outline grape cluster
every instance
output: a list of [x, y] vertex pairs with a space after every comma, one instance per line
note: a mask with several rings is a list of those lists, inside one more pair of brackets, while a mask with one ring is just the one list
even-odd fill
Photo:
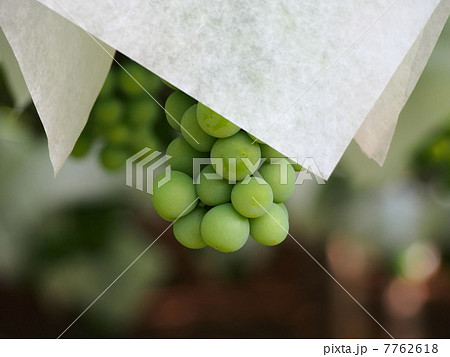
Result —
[[[93, 108], [86, 126], [75, 145], [71, 157], [82, 157], [87, 154], [95, 142], [99, 143], [101, 148], [99, 157], [103, 167], [107, 169], [114, 170], [121, 168], [125, 163], [127, 158], [146, 147], [156, 150], [164, 150], [173, 137], [169, 126], [164, 118], [164, 110], [146, 92], [163, 104], [171, 90], [156, 75], [130, 60], [124, 58], [119, 60], [128, 73], [117, 66], [112, 66], [104, 85]], [[136, 81], [128, 74], [129, 73], [134, 77]]]
[[[164, 173], [153, 182], [152, 204], [161, 217], [169, 221], [175, 221], [173, 228], [176, 239], [184, 246], [195, 250], [209, 245], [223, 252], [232, 252], [242, 248], [250, 235], [261, 244], [272, 246], [280, 243], [286, 238], [289, 227], [287, 208], [283, 204], [293, 192], [296, 178], [295, 171], [299, 171], [301, 167], [261, 141], [242, 130], [222, 116], [172, 86], [137, 64], [124, 58], [120, 60], [126, 71], [113, 65], [87, 123], [72, 152], [72, 157], [83, 157], [97, 140], [101, 145], [100, 160], [105, 168], [114, 170], [123, 166], [128, 158], [146, 147], [156, 151], [166, 151], [171, 169], [170, 178], [161, 185]], [[195, 159], [211, 160], [199, 173], [194, 172]], [[165, 103], [165, 119], [159, 103]], [[155, 100], [148, 97], [149, 92]]]
[[[168, 162], [171, 166], [171, 175], [168, 180], [165, 172], [158, 176], [153, 183], [152, 203], [159, 215], [166, 220], [175, 222], [173, 226], [174, 235], [181, 244], [189, 248], [198, 249], [208, 245], [222, 252], [232, 252], [238, 250], [247, 242], [249, 235], [262, 244], [270, 246], [279, 244], [286, 238], [289, 227], [288, 212], [284, 203], [294, 191], [296, 176], [295, 171], [301, 169], [299, 165], [294, 163], [275, 150], [244, 131], [222, 116], [180, 91], [176, 91], [168, 97], [165, 106], [167, 120], [171, 127], [181, 133], [167, 147]], [[210, 163], [203, 166], [198, 175], [194, 172], [195, 158], [210, 159]], [[160, 184], [164, 178], [166, 183]]]

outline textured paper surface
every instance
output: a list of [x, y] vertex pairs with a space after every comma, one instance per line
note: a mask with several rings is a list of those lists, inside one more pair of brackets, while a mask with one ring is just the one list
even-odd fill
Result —
[[[86, 122], [90, 111], [107, 76], [112, 60], [83, 30], [64, 19], [38, 2], [31, 0], [16, 0], [9, 2], [1, 0], [0, 5], [0, 22], [2, 29], [12, 48], [19, 64], [37, 110], [42, 121], [48, 138], [50, 158], [56, 174], [70, 153]], [[105, 45], [106, 49], [113, 55], [115, 50]]]
[[[430, 21], [430, 25], [426, 26], [417, 39], [393, 77], [355, 136], [355, 140], [367, 156], [375, 160], [378, 164], [382, 165], [386, 158], [392, 137], [393, 137], [398, 117], [414, 88], [434, 48], [437, 39], [448, 17], [449, 12], [448, 7], [448, 3], [441, 2], [434, 12]], [[380, 115], [383, 112], [384, 116]]]
[[[365, 152], [380, 163], [384, 160], [399, 112], [417, 81], [450, 11], [450, 0], [350, 0], [343, 2], [331, 2], [327, 0], [284, 0], [263, 2], [180, 0], [156, 1], [134, 0], [125, 1], [113, 0], [80, 1], [60, 0], [39, 0], [73, 24], [58, 24], [62, 29], [76, 24], [218, 112], [288, 156], [297, 158], [301, 164], [305, 158], [313, 158], [322, 176], [327, 179], [356, 133], [358, 142]], [[74, 145], [68, 142], [57, 143], [49, 136], [51, 152], [58, 147]], [[53, 36], [61, 37], [65, 34], [52, 30]], [[48, 47], [49, 53], [57, 52], [60, 48]], [[71, 61], [72, 68], [77, 66], [76, 61]], [[84, 46], [89, 46], [87, 36]], [[79, 128], [85, 124], [79, 120]]]

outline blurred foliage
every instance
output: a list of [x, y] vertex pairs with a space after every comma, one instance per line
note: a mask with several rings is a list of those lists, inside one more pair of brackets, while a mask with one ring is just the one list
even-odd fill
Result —
[[114, 62], [106, 79], [104, 85], [92, 110], [87, 124], [77, 142], [72, 152], [72, 157], [84, 157], [97, 142], [101, 147], [99, 157], [103, 167], [113, 170], [123, 167], [127, 158], [146, 147], [159, 151], [164, 151], [168, 144], [174, 137], [165, 119], [163, 107], [166, 99], [172, 90], [168, 87], [155, 75], [143, 67], [119, 54], [115, 57], [124, 69]]
[[447, 124], [431, 136], [426, 138], [420, 145], [413, 158], [413, 167], [414, 171], [419, 178], [427, 182], [432, 182], [436, 184], [450, 192], [450, 115]]

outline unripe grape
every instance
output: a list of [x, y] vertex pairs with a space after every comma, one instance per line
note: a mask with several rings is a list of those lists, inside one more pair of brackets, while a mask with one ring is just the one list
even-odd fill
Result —
[[233, 189], [231, 195], [231, 200], [234, 208], [242, 215], [249, 218], [255, 218], [264, 215], [273, 203], [273, 195], [271, 187], [267, 182], [260, 178], [251, 177], [250, 180], [245, 180], [236, 184]]
[[161, 82], [168, 87], [173, 90], [178, 90], [177, 88], [167, 81], [161, 78], [160, 77]]
[[129, 102], [127, 106], [126, 117], [133, 125], [140, 128], [146, 125], [152, 124], [156, 122], [159, 118], [159, 116], [163, 110], [163, 109], [159, 107], [157, 103], [150, 98], [145, 97]]
[[202, 248], [206, 246], [206, 244], [203, 240], [201, 234], [201, 223], [204, 216], [207, 212], [205, 208], [201, 207], [196, 207], [193, 211], [186, 215], [180, 218], [174, 223], [173, 228], [174, 235], [178, 242], [184, 246], [188, 248], [194, 249], [198, 249]]
[[197, 116], [198, 122], [201, 128], [208, 134], [215, 137], [220, 138], [224, 138], [229, 137], [237, 133], [240, 129], [240, 128], [219, 114], [215, 112], [211, 109], [200, 103], [199, 102], [197, 109]]
[[264, 163], [258, 170], [259, 174], [268, 182], [272, 189], [273, 193], [273, 199], [275, 203], [280, 203], [286, 201], [291, 195], [294, 191], [296, 178], [295, 172], [293, 168], [286, 159], [279, 158], [277, 159], [272, 159], [268, 162]]
[[130, 134], [129, 144], [128, 145], [132, 153], [135, 153], [147, 147], [153, 150], [162, 151], [163, 149], [163, 145], [159, 137], [152, 132], [147, 129], [142, 129], [140, 130], [133, 130]]
[[208, 165], [201, 171], [199, 179], [199, 183], [196, 184], [196, 188], [197, 194], [203, 203], [210, 206], [214, 206], [225, 203], [230, 202], [233, 185], [231, 185], [224, 179], [216, 173], [212, 165]]
[[109, 98], [97, 101], [92, 109], [91, 118], [95, 123], [95, 125], [100, 133], [118, 124], [123, 119], [124, 113], [124, 107], [122, 103], [118, 100], [114, 98]]
[[217, 140], [213, 146], [211, 153], [211, 158], [216, 158], [221, 159], [223, 166], [223, 172], [221, 172], [218, 166], [213, 163], [213, 165], [217, 173], [227, 179], [239, 181], [244, 179], [248, 175], [252, 174], [256, 169], [259, 163], [261, 156], [261, 152], [258, 144], [256, 143], [252, 144], [252, 141], [245, 132], [241, 131], [231, 137]]
[[130, 138], [130, 134], [129, 127], [125, 124], [120, 123], [120, 124], [114, 126], [110, 128], [106, 131], [106, 139], [107, 139], [109, 143], [117, 145], [126, 143]]
[[181, 136], [174, 139], [168, 146], [166, 151], [167, 155], [172, 156], [168, 161], [171, 166], [175, 170], [181, 171], [191, 176], [193, 175], [193, 158], [206, 158], [209, 153], [203, 153], [196, 150], [190, 146], [182, 136]]
[[286, 214], [287, 215], [288, 215], [288, 211], [287, 208], [284, 203], [278, 203], [277, 205], [281, 207]]
[[222, 252], [234, 252], [241, 248], [247, 241], [249, 233], [249, 223], [248, 219], [239, 214], [230, 203], [227, 203], [214, 207], [205, 214], [201, 224], [201, 234], [204, 241], [210, 246]]
[[147, 95], [146, 91], [153, 94], [156, 90], [157, 92], [162, 84], [157, 76], [138, 64], [134, 62], [130, 62], [125, 66], [127, 71], [123, 70], [119, 70], [119, 86], [123, 94], [130, 97], [141, 96], [143, 97]]
[[171, 127], [180, 132], [180, 125], [182, 117], [186, 110], [198, 102], [197, 101], [181, 91], [176, 91], [170, 95], [167, 99], [165, 104], [166, 116], [168, 122]]
[[268, 211], [268, 213], [258, 218], [250, 219], [250, 234], [255, 240], [264, 245], [271, 246], [276, 245], [284, 241], [288, 234], [289, 226], [288, 216], [283, 209], [283, 208], [276, 204], [273, 204]]
[[274, 158], [285, 158], [285, 156], [281, 154], [281, 153], [270, 146], [266, 144], [260, 144], [262, 158], [263, 157], [267, 159]]
[[294, 169], [294, 171], [298, 172], [302, 171], [303, 167], [299, 164], [293, 160], [288, 158], [288, 160], [291, 165]]
[[193, 182], [191, 177], [182, 172], [172, 170], [171, 173], [170, 179], [159, 187], [160, 181], [165, 177], [166, 173], [164, 172], [156, 178], [153, 184], [152, 202], [155, 209], [162, 218], [169, 221], [173, 221], [178, 218], [186, 215], [195, 209], [197, 196]]
[[114, 170], [118, 169], [124, 165], [126, 160], [129, 156], [127, 151], [122, 148], [111, 145], [107, 145], [100, 151], [100, 159], [104, 167], [108, 169]]
[[261, 150], [261, 155], [262, 157], [267, 159], [274, 158], [286, 158], [292, 166], [293, 166], [294, 170], [298, 172], [302, 170], [302, 166], [297, 163], [293, 160], [288, 158], [282, 154], [278, 151], [274, 149], [270, 146], [266, 144], [262, 144], [261, 146], [260, 144]]
[[[264, 144], [264, 142], [259, 139], [251, 134], [247, 132], [248, 136], [253, 140], [251, 141], [254, 141], [260, 144]], [[261, 150], [262, 152], [262, 147]], [[262, 157], [264, 157], [263, 155]]]
[[197, 105], [194, 105], [186, 111], [182, 117], [181, 124], [181, 131], [182, 135], [187, 142], [195, 149], [202, 152], [207, 152], [211, 151], [212, 146], [217, 139], [214, 137], [209, 135], [204, 131], [200, 127], [197, 120]]

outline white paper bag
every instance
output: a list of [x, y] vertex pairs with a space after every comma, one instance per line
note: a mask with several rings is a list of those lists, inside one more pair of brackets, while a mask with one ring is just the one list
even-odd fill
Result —
[[[328, 178], [354, 136], [364, 151], [379, 163], [384, 161], [399, 113], [416, 83], [424, 67], [450, 12], [450, 0], [349, 0], [342, 2], [323, 0], [235, 1], [206, 2], [199, 0], [171, 0], [165, 1], [131, 0], [127, 1], [111, 0], [80, 1], [66, 0], [20, 0], [13, 3], [1, 2], [0, 23], [15, 52], [49, 137], [50, 152], [55, 171], [59, 169], [72, 148], [101, 85], [110, 60], [93, 38], [83, 33], [79, 26], [113, 48], [117, 49], [289, 157], [296, 157], [301, 165], [306, 158], [312, 158], [317, 166], [310, 169], [324, 178]], [[56, 96], [53, 92], [63, 93], [81, 83], [86, 87], [85, 99]], [[39, 64], [47, 55], [56, 58], [51, 67]], [[77, 79], [75, 83], [54, 80], [62, 76]], [[59, 18], [38, 3], [43, 4], [65, 18]], [[40, 54], [39, 61], [27, 58], [33, 54]], [[44, 78], [53, 83], [53, 88], [46, 87]], [[53, 40], [47, 40], [45, 33], [52, 34]], [[40, 71], [30, 71], [31, 66], [37, 66]], [[34, 20], [33, 26], [21, 25]]]

